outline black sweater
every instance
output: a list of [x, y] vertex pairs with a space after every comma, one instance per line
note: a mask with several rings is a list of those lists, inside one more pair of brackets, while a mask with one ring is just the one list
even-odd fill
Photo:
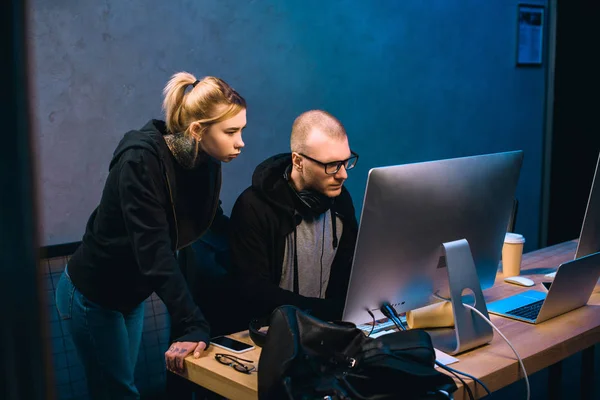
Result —
[[191, 170], [181, 169], [163, 139], [166, 129], [164, 121], [152, 120], [140, 130], [126, 133], [114, 153], [100, 203], [89, 218], [82, 243], [68, 263], [69, 274], [75, 286], [87, 298], [103, 307], [126, 312], [138, 305], [154, 292], [163, 300], [170, 314], [173, 331], [182, 335], [176, 341], [204, 341], [209, 344], [209, 326], [193, 300], [177, 261], [175, 251], [193, 242], [207, 230], [218, 211], [221, 171], [220, 162], [206, 156], [199, 166]]
[[358, 229], [355, 212], [349, 192], [343, 187], [340, 195], [336, 198], [331, 210], [343, 223], [343, 231], [335, 257], [332, 263], [330, 279], [324, 299], [306, 297], [279, 287], [285, 249], [285, 239], [302, 220], [301, 204], [297, 199], [284, 176], [285, 169], [291, 165], [291, 154], [280, 154], [266, 160], [257, 167], [253, 175], [252, 185], [241, 194], [234, 205], [230, 219], [231, 270], [244, 282], [245, 288], [248, 292], [245, 298], [255, 317], [267, 316], [277, 307], [283, 305], [294, 305], [324, 319], [340, 319], [343, 311]]

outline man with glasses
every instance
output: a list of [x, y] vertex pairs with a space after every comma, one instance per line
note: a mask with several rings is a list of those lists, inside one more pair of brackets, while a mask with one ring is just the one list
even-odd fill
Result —
[[326, 320], [341, 319], [347, 289], [358, 228], [352, 198], [343, 185], [350, 171], [357, 163], [358, 155], [351, 151], [344, 127], [336, 118], [324, 111], [313, 110], [301, 114], [294, 122], [291, 135], [291, 153], [276, 155], [264, 161], [255, 169], [251, 186], [242, 193], [235, 203], [230, 220], [231, 269], [238, 277], [246, 295], [237, 300], [250, 308], [251, 317], [268, 316], [276, 307], [286, 304], [296, 306]]

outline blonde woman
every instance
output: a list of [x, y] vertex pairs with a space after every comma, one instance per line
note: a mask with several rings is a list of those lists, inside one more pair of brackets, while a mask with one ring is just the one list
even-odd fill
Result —
[[114, 153], [100, 203], [90, 216], [81, 245], [71, 258], [58, 284], [56, 298], [57, 308], [71, 334], [79, 357], [85, 368], [90, 396], [95, 399], [140, 398], [134, 383], [134, 373], [143, 327], [144, 300], [154, 292], [164, 301], [171, 316], [172, 331], [182, 333], [165, 354], [167, 369], [174, 371], [183, 371], [185, 357], [191, 353], [198, 358], [209, 342], [209, 327], [198, 307], [194, 303], [176, 259], [176, 251], [196, 240], [222, 215], [219, 205], [221, 178], [221, 162], [230, 162], [239, 155], [243, 147], [242, 132], [246, 125], [246, 104], [244, 99], [223, 80], [211, 76], [198, 80], [189, 73], [182, 72], [174, 75], [163, 90], [165, 121], [151, 120], [143, 128], [126, 133]]

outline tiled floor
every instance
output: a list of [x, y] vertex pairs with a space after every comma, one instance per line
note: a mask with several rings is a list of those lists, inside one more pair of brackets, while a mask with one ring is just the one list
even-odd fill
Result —
[[[46, 290], [46, 302], [49, 328], [46, 332], [50, 339], [53, 360], [56, 395], [57, 400], [85, 399], [89, 398], [82, 366], [77, 358], [70, 335], [66, 331], [59, 318], [55, 305], [54, 290], [68, 260], [68, 256], [41, 260], [44, 283]], [[161, 395], [163, 391], [165, 378], [164, 353], [168, 345], [169, 333], [169, 322], [167, 310], [162, 302], [155, 294], [145, 301], [145, 316], [142, 343], [135, 372], [136, 384], [142, 397], [155, 398]]]

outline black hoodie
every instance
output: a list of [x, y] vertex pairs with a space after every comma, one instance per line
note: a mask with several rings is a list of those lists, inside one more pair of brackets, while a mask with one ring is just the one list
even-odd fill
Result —
[[209, 326], [193, 300], [176, 258], [176, 251], [200, 237], [210, 226], [218, 210], [221, 175], [220, 163], [208, 157], [195, 169], [185, 170], [177, 163], [162, 136], [167, 133], [164, 121], [152, 120], [140, 130], [127, 132], [114, 152], [100, 203], [89, 218], [82, 243], [68, 262], [68, 272], [75, 287], [91, 301], [105, 308], [126, 312], [138, 305], [154, 292], [163, 300], [170, 314], [173, 331], [181, 335], [176, 341], [209, 342]]
[[274, 156], [261, 163], [254, 172], [251, 186], [240, 195], [235, 204], [230, 219], [230, 239], [232, 272], [242, 279], [248, 292], [246, 296], [247, 306], [251, 307], [255, 317], [262, 317], [268, 315], [277, 307], [283, 305], [294, 305], [305, 310], [309, 310], [318, 317], [331, 320], [340, 318], [342, 313], [345, 300], [358, 228], [355, 212], [349, 192], [343, 186], [341, 194], [335, 199], [331, 210], [343, 223], [343, 231], [336, 254], [331, 267], [331, 273], [325, 299], [311, 298], [303, 296], [279, 287], [285, 249], [285, 239], [302, 220], [302, 205], [284, 177], [284, 173], [291, 164], [291, 155], [287, 153]]

